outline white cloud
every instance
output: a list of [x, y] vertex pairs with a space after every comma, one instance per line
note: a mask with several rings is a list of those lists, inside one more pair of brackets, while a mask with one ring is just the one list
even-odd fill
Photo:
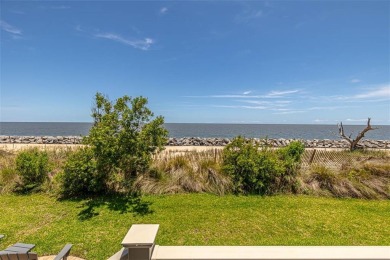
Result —
[[168, 8], [166, 7], [162, 7], [159, 12], [161, 13], [159, 14], [166, 14], [168, 10]]
[[381, 86], [364, 93], [358, 94], [352, 97], [356, 99], [376, 98], [390, 98], [390, 84], [386, 85], [383, 85]]
[[52, 6], [40, 6], [39, 8], [43, 9], [44, 10], [64, 10], [72, 8], [70, 6], [62, 5], [54, 5]]
[[363, 119], [348, 119], [350, 118], [346, 119], [346, 121], [351, 122], [363, 122], [367, 121], [367, 118]]
[[272, 91], [267, 95], [270, 96], [282, 96], [290, 94], [293, 94], [299, 92], [299, 90], [287, 90], [285, 91]]
[[111, 40], [130, 46], [134, 48], [144, 50], [148, 50], [154, 42], [154, 40], [150, 38], [138, 39], [131, 39], [133, 40], [126, 39], [120, 35], [111, 33], [98, 33], [100, 34], [95, 34], [95, 37], [100, 38], [108, 39]]
[[287, 114], [292, 114], [303, 113], [307, 111], [299, 110], [292, 110], [290, 111], [286, 111], [275, 113], [274, 114], [282, 115]]
[[25, 14], [25, 12], [18, 10], [10, 10], [9, 12], [14, 14], [23, 15]]
[[351, 103], [362, 102], [368, 102], [389, 101], [390, 99], [390, 84], [380, 84], [382, 85], [368, 86], [366, 92], [362, 92], [358, 94], [346, 95], [321, 96], [313, 97], [315, 96], [307, 97], [318, 101], [335, 102], [347, 102]]
[[9, 24], [2, 20], [0, 20], [0, 28], [5, 31], [14, 35], [22, 35], [22, 31], [18, 28]]
[[48, 8], [58, 10], [70, 9], [71, 7], [70, 6], [60, 5], [58, 6], [52, 6]]
[[277, 107], [283, 107], [288, 105], [292, 101], [282, 100], [271, 101], [259, 100], [238, 100], [239, 102], [250, 103], [248, 104], [263, 105], [271, 105]]
[[235, 20], [238, 23], [247, 23], [253, 20], [263, 17], [264, 14], [263, 10], [246, 10], [236, 15]]
[[231, 95], [215, 95], [197, 96], [186, 96], [184, 97], [191, 98], [262, 98], [265, 96], [244, 95], [240, 95], [235, 94]]
[[239, 100], [239, 102], [242, 102], [252, 104], [259, 105], [263, 105], [267, 104], [267, 105], [271, 103], [270, 101], [253, 100], [252, 100]]
[[315, 119], [314, 122], [316, 123], [320, 123], [327, 122], [330, 120], [322, 119]]
[[251, 109], [264, 110], [269, 108], [265, 106], [250, 106], [234, 105], [212, 105], [212, 107], [225, 108], [243, 109]]
[[349, 82], [352, 83], [358, 83], [362, 81], [359, 79], [353, 79]]
[[350, 108], [347, 106], [320, 106], [316, 107], [312, 107], [308, 108], [310, 110], [334, 110], [344, 108]]
[[77, 30], [75, 31], [84, 32], [83, 27], [82, 29], [81, 25], [77, 25], [75, 29]]
[[251, 93], [253, 91], [246, 91], [242, 93], [244, 94], [242, 95], [247, 95]]

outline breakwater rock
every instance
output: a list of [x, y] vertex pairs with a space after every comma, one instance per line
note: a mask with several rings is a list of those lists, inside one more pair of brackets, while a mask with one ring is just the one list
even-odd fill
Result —
[[1, 135], [0, 138], [0, 143], [4, 143], [27, 144], [81, 144], [82, 140], [82, 136], [7, 136]]
[[[283, 147], [288, 145], [293, 141], [299, 141], [303, 142], [306, 148], [349, 148], [349, 143], [345, 140], [315, 139], [311, 140], [291, 139], [285, 139], [281, 138], [277, 139], [262, 139], [254, 138], [253, 140], [261, 145], [265, 146], [274, 147]], [[224, 146], [230, 143], [232, 140], [225, 138], [203, 138], [190, 137], [186, 138], [169, 138], [167, 145], [172, 146]], [[359, 142], [359, 146], [363, 148], [382, 149], [390, 149], [390, 140], [371, 140], [367, 139]]]
[[[82, 144], [82, 136], [8, 136], [0, 135], [0, 143], [7, 144]], [[259, 139], [255, 138], [254, 141], [258, 142], [262, 145], [266, 145], [272, 147], [282, 147], [286, 146], [293, 141], [299, 140], [299, 141], [303, 142], [306, 148], [348, 148], [349, 144], [346, 140], [338, 139], [340, 140], [320, 139], [307, 140], [291, 139]], [[224, 138], [210, 138], [188, 137], [182, 138], [169, 138], [167, 145], [170, 146], [224, 146], [230, 143], [232, 139]], [[364, 139], [359, 143], [362, 148], [383, 149], [390, 149], [390, 140], [376, 140]]]

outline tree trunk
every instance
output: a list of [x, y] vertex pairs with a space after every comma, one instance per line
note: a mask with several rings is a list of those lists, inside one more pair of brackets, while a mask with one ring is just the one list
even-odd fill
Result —
[[339, 125], [338, 123], [339, 133], [340, 137], [346, 140], [350, 143], [350, 151], [353, 151], [357, 149], [357, 146], [360, 140], [364, 137], [365, 133], [371, 130], [379, 129], [377, 128], [373, 128], [370, 124], [370, 122], [371, 118], [368, 118], [367, 125], [357, 136], [355, 139], [352, 139], [351, 136], [352, 134], [347, 137], [344, 132], [344, 131], [342, 123], [341, 121]]

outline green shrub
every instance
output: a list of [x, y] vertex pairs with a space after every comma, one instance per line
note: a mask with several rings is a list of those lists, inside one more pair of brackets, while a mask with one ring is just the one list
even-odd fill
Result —
[[100, 192], [104, 190], [105, 188], [106, 175], [102, 173], [99, 173], [93, 151], [91, 148], [85, 147], [87, 148], [82, 148], [70, 154], [65, 163], [63, 173], [61, 177], [62, 185], [62, 192], [65, 197], [83, 195], [91, 194]]
[[[110, 184], [105, 187], [121, 186], [130, 188], [132, 180], [139, 174], [145, 173], [150, 166], [152, 155], [157, 151], [162, 150], [167, 141], [168, 131], [163, 127], [164, 119], [160, 115], [152, 120], [153, 114], [147, 107], [147, 99], [142, 97], [132, 98], [126, 95], [113, 102], [98, 92], [95, 98], [95, 105], [92, 116], [94, 120], [94, 124], [84, 142], [92, 148], [88, 153], [94, 160], [97, 172], [99, 172], [99, 185], [101, 180], [110, 180]], [[115, 175], [120, 172], [124, 178], [116, 178]], [[123, 184], [117, 183], [111, 183], [116, 180], [121, 180]]]
[[30, 191], [39, 188], [48, 177], [48, 172], [50, 171], [48, 155], [45, 151], [40, 151], [37, 149], [29, 149], [31, 150], [26, 150], [19, 153], [16, 158], [16, 170], [20, 176], [21, 182], [19, 187], [21, 190], [19, 191]]
[[296, 191], [297, 187], [296, 175], [304, 148], [300, 142], [293, 142], [287, 147], [277, 150], [273, 150], [262, 147], [260, 147], [258, 143], [239, 136], [234, 139], [231, 143], [224, 148], [223, 153], [223, 164], [222, 168], [224, 172], [232, 177], [234, 189], [236, 193], [265, 194], [270, 194], [278, 192]]
[[235, 138], [234, 138], [232, 142], [223, 149], [223, 164], [222, 168], [224, 172], [232, 177], [233, 184], [235, 193], [240, 193], [263, 194], [269, 193], [271, 184], [273, 181], [274, 177], [282, 174], [283, 170], [278, 163], [278, 160], [276, 154], [269, 150], [263, 149], [261, 151], [259, 145], [251, 140], [247, 140], [240, 136]]
[[304, 144], [299, 141], [292, 141], [288, 146], [278, 149], [277, 152], [285, 170], [283, 174], [277, 179], [276, 186], [275, 188], [280, 191], [288, 191], [297, 192], [298, 187], [298, 183], [296, 178], [300, 167], [301, 159], [305, 149]]
[[301, 157], [305, 149], [304, 145], [302, 142], [298, 141], [292, 141], [288, 146], [278, 149], [278, 152], [281, 156], [283, 160], [287, 160], [292, 163], [300, 163], [301, 159]]

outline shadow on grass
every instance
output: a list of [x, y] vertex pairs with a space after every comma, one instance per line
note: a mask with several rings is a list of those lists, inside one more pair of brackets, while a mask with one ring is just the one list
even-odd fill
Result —
[[105, 207], [109, 210], [119, 212], [120, 214], [131, 213], [135, 216], [142, 216], [155, 213], [150, 208], [151, 202], [145, 201], [138, 195], [113, 195], [99, 196], [80, 198], [71, 200], [76, 201], [80, 201], [83, 203], [78, 207], [82, 209], [78, 214], [78, 220], [85, 221], [99, 215], [100, 210]]

